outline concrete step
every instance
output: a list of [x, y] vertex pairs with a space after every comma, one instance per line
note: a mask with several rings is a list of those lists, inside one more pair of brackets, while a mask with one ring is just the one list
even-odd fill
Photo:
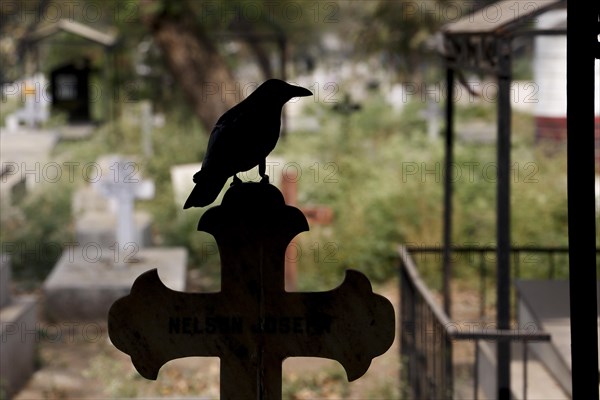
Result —
[[523, 359], [513, 360], [511, 364], [511, 386], [514, 400], [524, 399], [535, 400], [535, 399], [554, 400], [571, 399], [561, 387], [558, 383], [539, 360], [528, 358], [527, 365], [527, 381], [526, 394], [524, 391]]
[[[559, 383], [540, 360], [536, 358], [532, 352], [528, 350], [527, 361], [527, 376], [524, 375], [523, 346], [519, 343], [512, 344], [511, 359], [511, 391], [514, 399], [545, 400], [562, 400], [571, 398], [563, 389]], [[480, 381], [479, 393], [481, 399], [496, 399], [496, 363], [495, 344], [481, 340], [478, 345], [479, 347], [479, 383]], [[527, 385], [525, 394], [524, 390], [524, 386], [525, 378]]]

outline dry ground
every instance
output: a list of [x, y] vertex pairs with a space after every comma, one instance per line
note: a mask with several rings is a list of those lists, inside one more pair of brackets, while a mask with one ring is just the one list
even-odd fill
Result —
[[[38, 338], [38, 369], [27, 385], [14, 400], [65, 399], [185, 398], [215, 399], [219, 397], [219, 360], [215, 358], [203, 358], [195, 357], [171, 361], [162, 368], [156, 381], [149, 381], [141, 377], [132, 366], [129, 357], [113, 347], [108, 339], [105, 320], [74, 324], [57, 322], [53, 324], [41, 322]], [[347, 383], [345, 372], [340, 364], [334, 361], [314, 358], [292, 358], [285, 361], [283, 368], [283, 399], [401, 399], [398, 333], [393, 346], [383, 355], [374, 359], [368, 372], [355, 382]], [[472, 397], [472, 386], [471, 371], [475, 345], [471, 342], [455, 343], [453, 353], [455, 365], [455, 385], [457, 398], [466, 399]], [[462, 323], [477, 320], [478, 304], [477, 292], [453, 284], [453, 320]], [[397, 280], [394, 280], [374, 291], [387, 297], [397, 310], [399, 297]], [[198, 282], [198, 276], [191, 273], [190, 282]]]
[[[219, 360], [215, 358], [203, 358], [195, 357], [171, 361], [161, 368], [157, 381], [149, 381], [139, 376], [131, 364], [129, 357], [113, 347], [108, 338], [105, 320], [76, 323], [58, 322], [53, 323], [41, 322], [38, 331], [38, 369], [23, 390], [16, 396], [15, 400], [60, 399], [171, 398], [190, 398], [215, 399], [219, 397]], [[342, 398], [361, 399], [386, 399], [399, 398], [399, 364], [397, 339], [388, 352], [374, 360], [365, 376], [354, 382], [347, 384], [345, 372], [340, 364], [330, 360], [311, 358], [294, 358], [286, 360], [283, 367], [283, 394], [285, 399], [338, 399]], [[391, 283], [375, 291], [388, 297], [396, 308], [398, 301], [397, 284]]]

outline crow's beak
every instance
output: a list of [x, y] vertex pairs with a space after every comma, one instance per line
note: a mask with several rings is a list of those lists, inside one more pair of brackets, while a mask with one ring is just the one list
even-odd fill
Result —
[[292, 86], [290, 92], [291, 97], [301, 97], [312, 96], [313, 94], [311, 91], [305, 88], [298, 86]]

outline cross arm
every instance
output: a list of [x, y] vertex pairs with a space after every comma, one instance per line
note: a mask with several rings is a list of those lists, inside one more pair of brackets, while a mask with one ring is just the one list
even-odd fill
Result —
[[110, 339], [117, 348], [130, 356], [133, 364], [138, 372], [145, 378], [155, 380], [162, 365], [173, 359], [191, 356], [219, 356], [219, 348], [223, 346], [228, 334], [239, 330], [240, 320], [235, 314], [220, 314], [218, 305], [222, 302], [221, 293], [188, 293], [171, 290], [163, 284], [158, 275], [157, 270], [153, 269], [139, 276], [132, 286], [130, 294], [116, 301], [109, 310], [108, 323], [108, 331]]
[[286, 317], [271, 321], [271, 325], [278, 324], [277, 331], [290, 333], [275, 336], [271, 339], [267, 331], [267, 343], [271, 343], [271, 348], [285, 348], [287, 353], [282, 358], [289, 356], [319, 357], [337, 360], [345, 368], [349, 382], [358, 379], [368, 370], [372, 359], [384, 353], [392, 344], [395, 334], [395, 313], [392, 305], [387, 299], [374, 293], [366, 276], [356, 270], [347, 270], [345, 279], [339, 287], [326, 292], [298, 293], [286, 293], [279, 302], [279, 310], [286, 309]]

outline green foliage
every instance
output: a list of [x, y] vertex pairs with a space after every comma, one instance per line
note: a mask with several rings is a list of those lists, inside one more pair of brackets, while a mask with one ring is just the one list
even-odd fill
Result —
[[22, 281], [34, 282], [44, 278], [51, 270], [60, 256], [63, 248], [73, 241], [70, 227], [72, 186], [62, 184], [39, 183], [31, 195], [26, 197], [23, 203], [18, 209], [4, 209], [2, 213], [0, 239], [4, 251], [11, 256], [12, 269], [16, 278]]
[[[288, 162], [299, 163], [302, 174], [298, 181], [300, 206], [322, 205], [332, 208], [334, 215], [333, 224], [326, 226], [315, 225], [296, 239], [300, 289], [315, 290], [338, 285], [347, 268], [359, 269], [377, 282], [385, 281], [396, 273], [395, 246], [399, 243], [434, 246], [441, 244], [442, 235], [444, 158], [442, 140], [428, 140], [420, 112], [425, 106], [420, 102], [407, 103], [401, 114], [395, 113], [379, 95], [372, 94], [359, 111], [347, 118], [321, 104], [310, 104], [306, 112], [320, 119], [319, 132], [293, 132], [278, 144], [276, 152]], [[139, 159], [143, 176], [153, 179], [156, 185], [156, 198], [137, 204], [153, 214], [155, 240], [158, 245], [186, 247], [189, 251], [191, 268], [201, 267], [204, 274], [218, 284], [220, 273], [216, 245], [212, 236], [195, 231], [202, 210], [182, 210], [180, 203], [175, 205], [170, 176], [170, 166], [201, 161], [208, 138], [198, 123], [182, 113], [169, 113], [166, 126], [153, 130], [154, 154], [149, 160]], [[512, 180], [512, 240], [515, 245], [566, 245], [566, 167], [564, 150], [534, 144], [532, 117], [516, 113], [513, 119]], [[453, 242], [458, 245], [495, 245], [496, 145], [458, 139], [455, 148], [455, 165], [451, 171], [454, 181]], [[62, 243], [71, 236], [70, 195], [80, 182], [42, 186], [12, 213], [3, 213], [2, 239], [20, 246], [32, 246], [49, 241]], [[84, 163], [96, 160], [99, 155], [109, 153], [116, 143], [121, 154], [140, 154], [141, 133], [135, 118], [137, 107], [124, 108], [118, 123], [101, 126], [89, 141], [61, 143], [56, 151], [60, 159]], [[19, 257], [15, 259], [18, 275], [42, 278], [49, 271], [60, 253], [54, 250], [47, 258], [29, 264]], [[488, 121], [495, 115], [494, 104], [483, 103], [461, 112], [463, 121], [477, 120]], [[438, 261], [423, 266], [437, 285]], [[456, 276], [470, 276], [467, 269]]]
[[[440, 246], [442, 237], [444, 159], [443, 140], [431, 140], [426, 137], [426, 128], [420, 113], [426, 104], [419, 102], [408, 103], [398, 116], [378, 96], [374, 95], [363, 103], [363, 109], [349, 117], [343, 117], [321, 106], [321, 129], [317, 132], [294, 132], [277, 149], [285, 159], [298, 161], [304, 168], [299, 184], [300, 205], [323, 204], [334, 209], [335, 218], [332, 226], [312, 226], [310, 231], [299, 236], [297, 240], [302, 250], [298, 268], [301, 288], [314, 290], [339, 284], [346, 268], [360, 269], [377, 282], [395, 275], [395, 246], [400, 243], [422, 246]], [[566, 170], [564, 148], [549, 153], [542, 144], [534, 144], [532, 116], [513, 113], [513, 145], [511, 163], [512, 241], [515, 245], [566, 246]], [[453, 179], [453, 242], [457, 245], [495, 245], [497, 172], [496, 148], [494, 143], [460, 140], [460, 133], [454, 149], [454, 164], [450, 172]], [[494, 124], [495, 104], [479, 102], [471, 107], [459, 107], [460, 121], [478, 121]], [[424, 263], [425, 272], [435, 286], [439, 284], [440, 260]], [[470, 276], [469, 267], [463, 272], [457, 272], [458, 276]]]
[[0, 115], [0, 126], [6, 126], [6, 117], [11, 114], [15, 112], [21, 105], [19, 101], [13, 97], [13, 98], [7, 96], [1, 100]]
[[[424, 225], [430, 233], [429, 223], [437, 224], [441, 213], [431, 217], [429, 210], [438, 208], [433, 201], [441, 191], [437, 186], [423, 185], [417, 180], [406, 179], [402, 174], [402, 164], [436, 159], [431, 156], [440, 153], [439, 145], [431, 146], [423, 137], [423, 124], [413, 117], [419, 104], [409, 104], [404, 118], [394, 114], [381, 98], [376, 96], [364, 103], [361, 111], [349, 117], [342, 117], [326, 109], [322, 118], [322, 128], [318, 133], [300, 132], [291, 135], [281, 147], [281, 152], [286, 160], [303, 160], [308, 167], [299, 182], [302, 204], [323, 204], [333, 208], [335, 218], [331, 227], [311, 227], [311, 232], [300, 235], [299, 239], [303, 253], [299, 266], [302, 288], [330, 286], [340, 282], [346, 268], [362, 270], [371, 278], [381, 281], [393, 275], [395, 267], [394, 257], [396, 244], [413, 238]], [[314, 170], [316, 164], [322, 174], [316, 176]], [[313, 155], [309, 162], [306, 154]]]

